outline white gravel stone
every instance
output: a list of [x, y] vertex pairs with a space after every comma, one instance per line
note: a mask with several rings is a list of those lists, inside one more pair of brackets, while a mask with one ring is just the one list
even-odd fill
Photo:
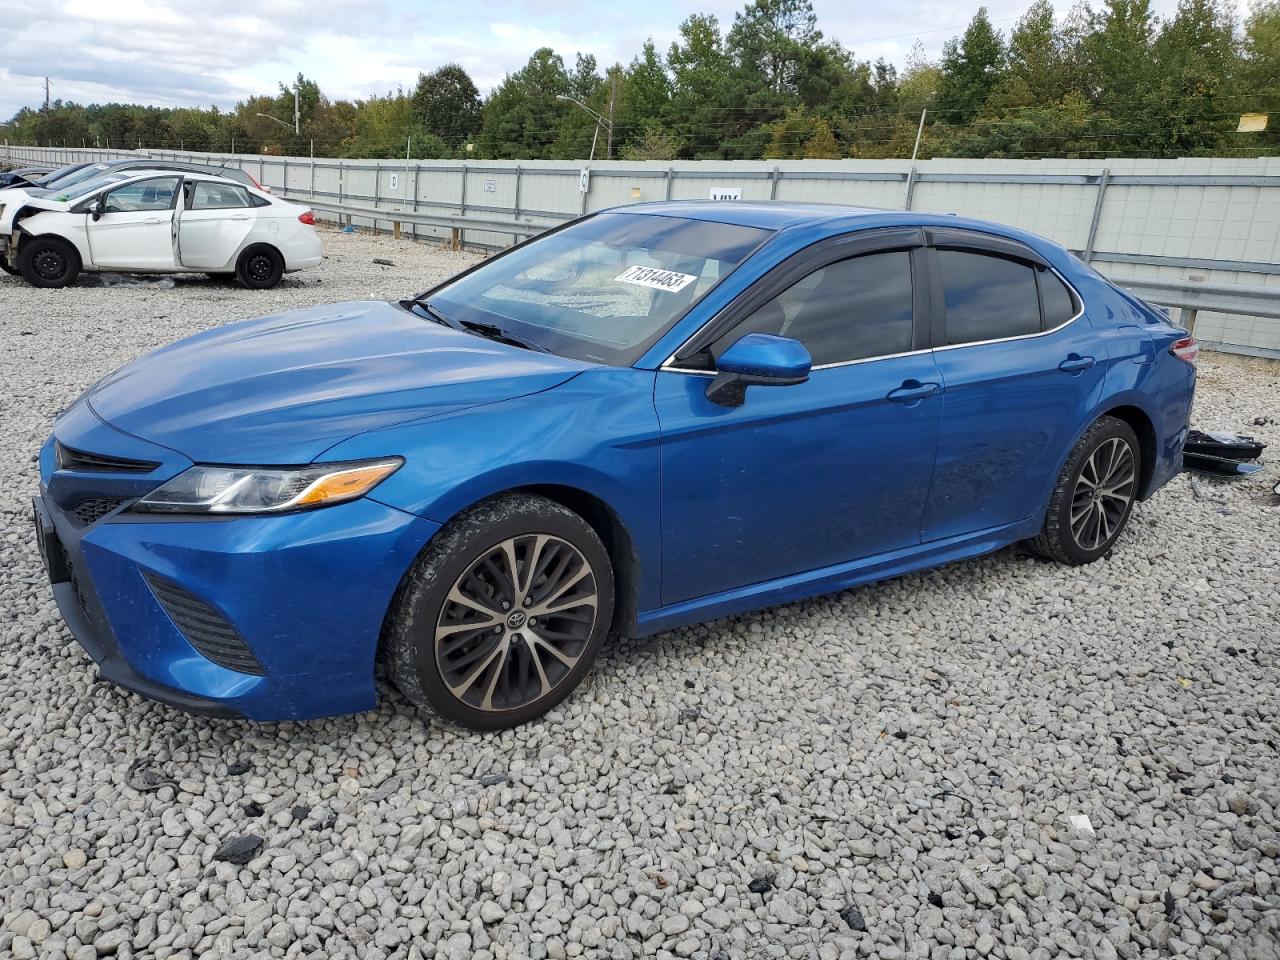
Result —
[[[1142, 506], [1110, 559], [1074, 570], [1027, 558], [1018, 549], [852, 591], [609, 646], [581, 690], [542, 720], [513, 731], [482, 735], [430, 724], [392, 691], [367, 715], [306, 723], [258, 725], [197, 719], [103, 685], [57, 614], [30, 537], [29, 498], [37, 485], [36, 453], [56, 413], [96, 379], [145, 350], [211, 326], [295, 307], [414, 293], [477, 259], [425, 245], [325, 231], [326, 262], [261, 294], [194, 277], [168, 287], [93, 285], [44, 292], [0, 275], [0, 440], [0, 725], [0, 956], [308, 957], [465, 960], [567, 957], [844, 958], [1107, 957], [1280, 958], [1280, 769], [1275, 756], [1280, 564], [1280, 509], [1270, 491], [1280, 450], [1280, 363], [1203, 353], [1196, 426], [1250, 433], [1271, 445], [1263, 475], [1233, 482], [1180, 477]], [[247, 865], [212, 861], [220, 844], [251, 834], [264, 842]], [[174, 784], [146, 794], [127, 785], [127, 770], [141, 758]], [[1078, 837], [1067, 818], [1086, 811], [1095, 836]]]

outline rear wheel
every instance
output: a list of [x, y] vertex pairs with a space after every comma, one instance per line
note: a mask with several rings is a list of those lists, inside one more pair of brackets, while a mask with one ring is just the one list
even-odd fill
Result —
[[574, 512], [541, 496], [514, 494], [489, 501], [452, 520], [428, 546], [404, 581], [388, 618], [384, 641], [390, 677], [408, 698], [442, 718], [476, 729], [503, 729], [537, 718], [564, 699], [586, 675], [610, 626], [614, 599], [612, 570], [607, 551], [591, 526]]
[[273, 248], [266, 246], [250, 247], [243, 252], [237, 264], [236, 279], [242, 286], [252, 289], [268, 289], [277, 285], [283, 275], [284, 263], [282, 256]]
[[1117, 418], [1105, 416], [1095, 421], [1075, 445], [1055, 485], [1041, 532], [1030, 544], [1041, 555], [1072, 565], [1081, 565], [1098, 559], [1110, 549], [1129, 519], [1137, 494], [1141, 468], [1140, 448], [1136, 435], [1130, 426]]
[[65, 287], [74, 282], [80, 270], [80, 259], [75, 249], [67, 242], [57, 237], [39, 236], [27, 239], [19, 253], [18, 264], [19, 271], [25, 280], [33, 286], [44, 288], [58, 288]]

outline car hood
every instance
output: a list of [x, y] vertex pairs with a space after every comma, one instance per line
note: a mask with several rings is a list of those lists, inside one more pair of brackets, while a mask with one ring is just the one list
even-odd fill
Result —
[[492, 341], [448, 328], [388, 302], [359, 302], [307, 309], [229, 325], [182, 340], [126, 365], [97, 384], [85, 395], [94, 412], [113, 427], [175, 450], [197, 462], [278, 465], [310, 462], [337, 442], [366, 431], [550, 389], [588, 368], [588, 364]]

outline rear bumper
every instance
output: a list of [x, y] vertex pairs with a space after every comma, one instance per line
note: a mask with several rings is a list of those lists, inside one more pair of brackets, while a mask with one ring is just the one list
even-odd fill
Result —
[[[98, 666], [104, 680], [195, 714], [262, 720], [297, 720], [366, 710], [375, 706], [374, 663], [383, 620], [403, 573], [439, 526], [368, 499], [305, 513], [224, 520], [150, 518], [121, 512], [86, 525], [57, 505], [43, 484], [34, 509], [42, 527], [54, 597], [70, 630]], [[220, 611], [261, 665], [261, 675], [240, 672], [213, 661], [180, 628], [148, 582], [148, 577], [176, 585]]]

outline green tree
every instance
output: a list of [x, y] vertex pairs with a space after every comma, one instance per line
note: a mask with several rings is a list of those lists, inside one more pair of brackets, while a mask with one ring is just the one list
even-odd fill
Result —
[[985, 7], [980, 7], [961, 38], [952, 38], [944, 46], [938, 95], [937, 119], [954, 124], [967, 123], [977, 115], [1000, 80], [1006, 58], [1005, 43], [990, 21]]
[[1176, 15], [1163, 26], [1153, 46], [1159, 81], [1156, 91], [1160, 99], [1146, 115], [1160, 118], [1153, 124], [1161, 153], [1176, 155], [1205, 152], [1222, 145], [1235, 126], [1238, 113], [1232, 109], [1234, 101], [1227, 99], [1240, 63], [1235, 41], [1236, 25], [1234, 10], [1223, 0], [1180, 0]]
[[681, 144], [681, 156], [689, 158], [711, 158], [723, 156], [725, 140], [751, 125], [744, 118], [740, 96], [741, 92], [733, 60], [726, 49], [717, 18], [711, 15], [694, 14], [680, 24], [678, 40], [672, 43], [667, 56], [667, 65], [672, 75], [672, 95], [665, 114], [665, 123]]
[[644, 43], [641, 53], [619, 74], [618, 101], [615, 107], [615, 148], [625, 149], [649, 138], [650, 131], [658, 129], [672, 96], [672, 81], [653, 42], [650, 38]]
[[1264, 133], [1240, 134], [1233, 141], [1238, 147], [1266, 152], [1280, 147], [1280, 0], [1264, 0], [1255, 3], [1244, 25], [1242, 57], [1237, 84], [1241, 97], [1237, 102], [1243, 111], [1269, 113], [1268, 127]]
[[482, 106], [481, 150], [485, 156], [507, 158], [545, 158], [554, 156], [558, 128], [569, 106], [555, 99], [569, 92], [569, 81], [562, 58], [548, 47], [536, 51], [519, 71], [507, 75]]
[[427, 74], [420, 73], [412, 98], [413, 115], [417, 128], [427, 134], [431, 134], [455, 148], [479, 129], [481, 101], [477, 87], [465, 69], [457, 63], [448, 63]]

